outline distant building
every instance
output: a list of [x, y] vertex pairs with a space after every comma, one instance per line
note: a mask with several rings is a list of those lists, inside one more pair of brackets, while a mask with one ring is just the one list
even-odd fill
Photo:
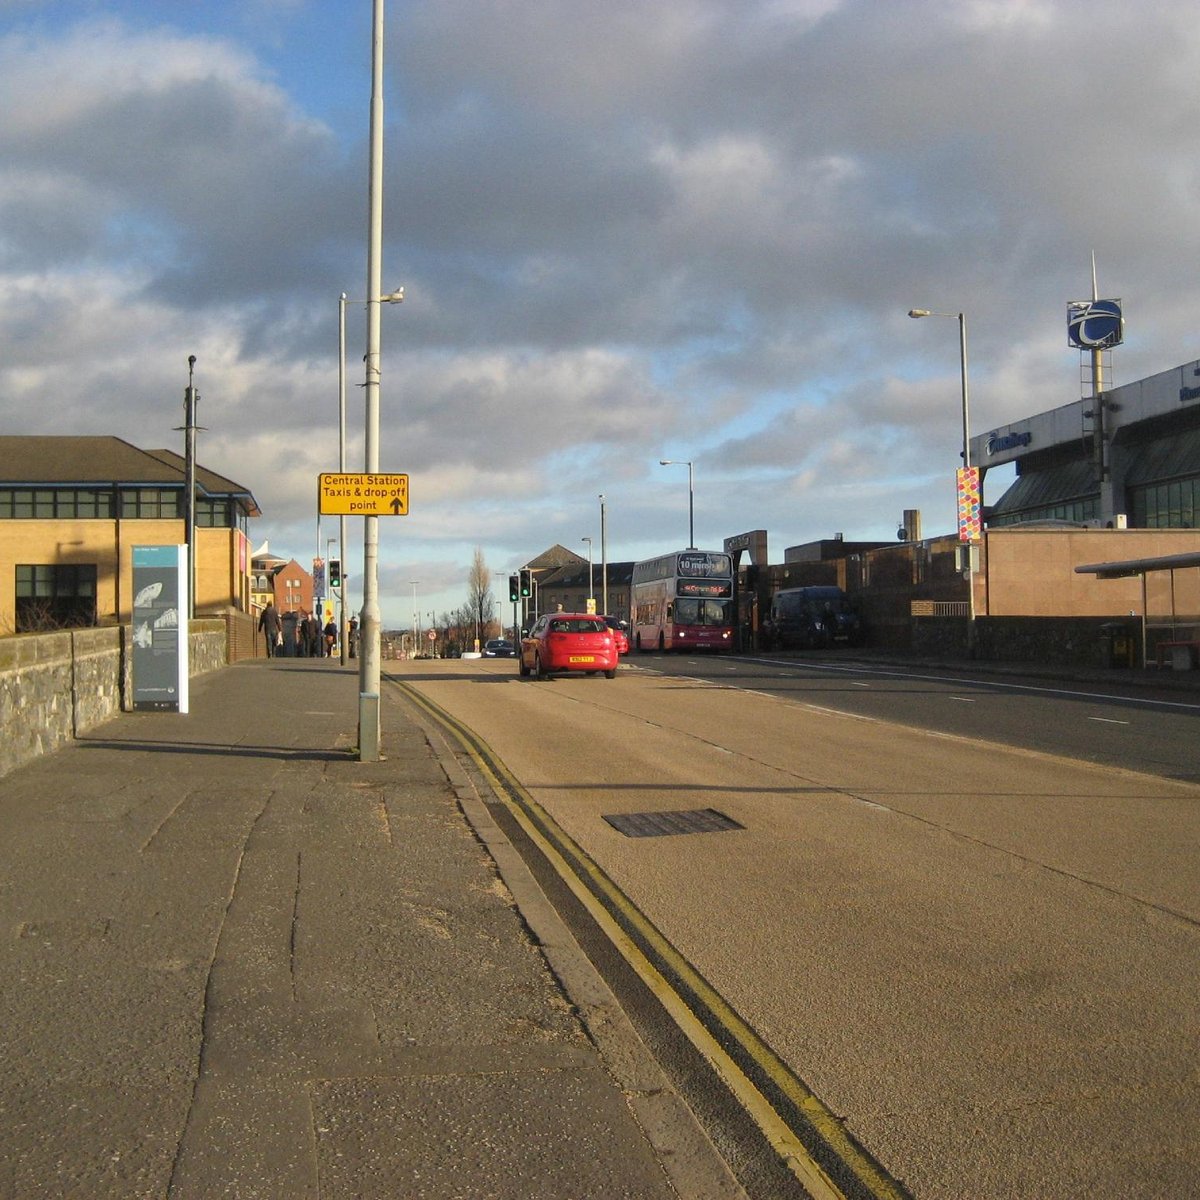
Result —
[[[119, 438], [104, 436], [0, 436], [0, 635], [71, 626], [102, 625], [129, 622], [132, 603], [132, 551], [134, 546], [184, 544], [186, 511], [184, 458], [169, 450], [144, 451]], [[196, 615], [251, 610], [249, 519], [262, 515], [250, 490], [197, 464], [196, 473]]]
[[254, 608], [261, 609], [271, 601], [281, 613], [296, 612], [308, 613], [313, 610], [314, 598], [314, 580], [311, 572], [294, 559], [286, 560], [262, 552], [252, 557], [252, 593]]

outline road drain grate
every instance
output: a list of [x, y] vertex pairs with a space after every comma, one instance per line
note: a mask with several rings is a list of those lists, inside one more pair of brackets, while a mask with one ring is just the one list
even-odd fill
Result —
[[604, 815], [603, 819], [620, 832], [629, 837], [651, 837], [743, 829], [742, 825], [717, 810], [709, 809]]

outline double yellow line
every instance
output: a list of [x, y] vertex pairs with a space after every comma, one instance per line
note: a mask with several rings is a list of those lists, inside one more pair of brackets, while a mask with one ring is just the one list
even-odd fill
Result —
[[[775, 1054], [582, 849], [527, 792], [477, 736], [409, 684], [390, 676], [389, 681], [457, 743], [532, 841], [697, 1050], [706, 1058], [793, 1174], [815, 1200], [909, 1200], [909, 1194], [849, 1134], [842, 1123]], [[742, 1065], [739, 1058], [798, 1114], [823, 1145], [825, 1159], [847, 1183], [839, 1185]], [[737, 1059], [725, 1046], [737, 1047]]]

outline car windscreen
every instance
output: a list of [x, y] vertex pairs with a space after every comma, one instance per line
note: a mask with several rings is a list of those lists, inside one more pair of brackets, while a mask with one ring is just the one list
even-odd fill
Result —
[[601, 633], [607, 631], [607, 627], [600, 619], [582, 618], [559, 618], [551, 621], [549, 625], [549, 633]]

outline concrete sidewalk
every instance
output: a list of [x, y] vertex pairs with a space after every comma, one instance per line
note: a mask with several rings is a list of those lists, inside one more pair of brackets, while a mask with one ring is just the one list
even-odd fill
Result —
[[0, 1197], [420, 1197], [577, 1198], [734, 1197], [740, 1192], [516, 857], [506, 849], [467, 780], [452, 780], [411, 716], [383, 689], [383, 763], [361, 764], [354, 759], [358, 677], [331, 660], [275, 660], [242, 664], [193, 680], [190, 715], [124, 714], [69, 747], [0, 779], [0, 1054]]

